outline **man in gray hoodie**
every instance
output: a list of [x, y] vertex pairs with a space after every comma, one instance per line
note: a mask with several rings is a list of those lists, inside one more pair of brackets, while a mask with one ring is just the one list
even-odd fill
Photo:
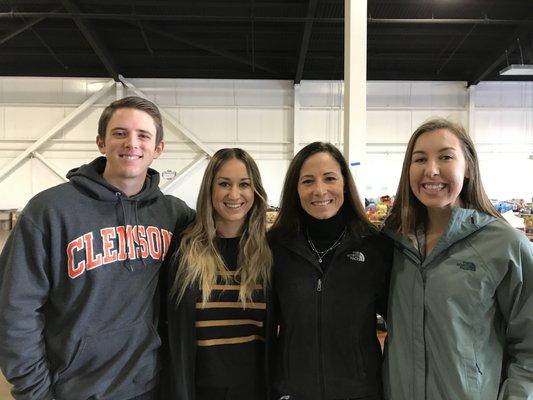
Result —
[[163, 152], [163, 130], [161, 116], [156, 106], [148, 100], [137, 97], [127, 97], [109, 104], [100, 117], [96, 142], [101, 153], [106, 156], [68, 172], [69, 182], [44, 191], [32, 198], [24, 209], [0, 256], [0, 368], [13, 387], [12, 393], [15, 398], [32, 400], [75, 399], [151, 400], [156, 398], [160, 364], [158, 352], [161, 342], [156, 330], [159, 313], [159, 303], [156, 293], [160, 265], [168, 252], [173, 234], [188, 226], [195, 214], [184, 202], [159, 191], [159, 174], [148, 166]]

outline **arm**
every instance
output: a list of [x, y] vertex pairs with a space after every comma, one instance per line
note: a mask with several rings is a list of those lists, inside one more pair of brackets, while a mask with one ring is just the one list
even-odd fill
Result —
[[8, 381], [13, 385], [12, 394], [17, 399], [51, 399], [52, 395], [50, 371], [46, 357], [43, 335], [45, 320], [42, 309], [47, 299], [50, 288], [50, 283], [47, 271], [48, 263], [45, 240], [41, 230], [23, 215], [13, 230], [0, 257], [0, 366]]
[[392, 240], [381, 233], [376, 239], [378, 252], [378, 259], [380, 263], [378, 270], [379, 275], [377, 278], [377, 295], [376, 310], [378, 314], [382, 316], [385, 321], [387, 320], [387, 311], [389, 290], [394, 246]]
[[159, 394], [162, 399], [173, 396], [171, 388], [172, 382], [171, 370], [172, 372], [170, 348], [168, 336], [168, 317], [169, 309], [172, 305], [169, 299], [169, 293], [173, 285], [176, 272], [178, 259], [176, 255], [183, 232], [187, 227], [195, 219], [195, 211], [191, 209], [184, 204], [183, 212], [178, 215], [167, 257], [164, 260], [161, 267], [159, 277], [159, 291], [160, 313], [159, 317], [158, 330], [162, 343], [160, 351], [162, 366], [160, 377]]
[[497, 400], [526, 400], [533, 399], [533, 253], [532, 246], [525, 237], [517, 243], [517, 249], [510, 257], [507, 273], [497, 290], [497, 298], [506, 326], [506, 343], [504, 358], [506, 362], [503, 366], [502, 378], [503, 380], [499, 395]]
[[265, 329], [266, 346], [265, 363], [265, 378], [267, 386], [267, 399], [272, 399], [277, 400], [280, 396], [275, 390], [274, 385], [276, 366], [276, 356], [279, 350], [278, 347], [278, 335], [280, 327], [280, 308], [278, 299], [274, 285], [274, 273], [272, 273], [272, 281], [270, 285], [267, 289], [267, 319]]

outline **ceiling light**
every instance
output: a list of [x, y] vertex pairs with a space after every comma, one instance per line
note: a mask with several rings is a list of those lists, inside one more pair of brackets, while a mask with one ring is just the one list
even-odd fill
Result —
[[533, 64], [512, 64], [503, 69], [498, 73], [501, 75], [512, 75], [516, 76], [525, 75], [533, 75]]

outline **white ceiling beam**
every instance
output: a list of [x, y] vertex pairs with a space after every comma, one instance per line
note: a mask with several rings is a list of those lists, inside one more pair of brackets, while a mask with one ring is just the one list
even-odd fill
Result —
[[53, 172], [63, 181], [68, 183], [68, 180], [59, 169], [43, 157], [40, 153], [36, 152], [32, 152], [32, 154], [31, 155], [40, 161]]
[[[171, 124], [175, 128], [185, 136], [189, 139], [205, 153], [211, 157], [214, 153], [212, 149], [211, 149], [206, 145], [188, 129], [180, 123], [171, 115], [163, 109], [159, 107], [161, 114], [165, 120]], [[137, 88], [129, 81], [121, 75], [119, 75], [120, 82], [123, 82], [126, 87], [141, 97], [149, 99], [142, 91]]]
[[59, 122], [46, 133], [10, 162], [0, 171], [0, 182], [11, 172], [15, 169], [27, 158], [35, 151], [37, 150], [56, 135], [58, 134], [60, 130], [84, 112], [107, 92], [110, 88], [114, 86], [115, 82], [114, 80], [109, 80], [99, 91], [95, 93], [66, 117]]
[[198, 165], [200, 165], [207, 157], [204, 153], [198, 157], [192, 160], [188, 165], [181, 169], [179, 173], [169, 181], [160, 186], [161, 191], [165, 194], [169, 194], [169, 193], [178, 182], [185, 176], [189, 173], [196, 169]]

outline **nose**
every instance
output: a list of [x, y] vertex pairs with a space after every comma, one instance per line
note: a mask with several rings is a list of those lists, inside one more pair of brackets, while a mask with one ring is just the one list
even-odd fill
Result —
[[130, 134], [126, 137], [125, 142], [125, 146], [128, 148], [134, 149], [139, 147], [138, 143], [139, 143], [137, 136], [133, 134]]
[[438, 163], [435, 161], [428, 161], [425, 172], [426, 176], [432, 178], [440, 175], [440, 169]]
[[232, 185], [228, 193], [228, 197], [232, 200], [238, 200], [240, 197], [240, 192], [238, 186], [234, 185]]
[[325, 194], [326, 192], [326, 186], [321, 182], [317, 182], [315, 185], [314, 190], [314, 194], [318, 196], [321, 196]]

